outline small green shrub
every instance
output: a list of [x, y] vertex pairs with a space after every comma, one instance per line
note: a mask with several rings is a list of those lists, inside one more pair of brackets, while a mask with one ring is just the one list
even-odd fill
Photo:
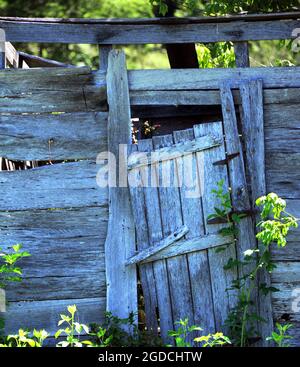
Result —
[[287, 334], [288, 330], [293, 327], [293, 324], [288, 323], [286, 324], [281, 325], [280, 323], [276, 323], [276, 327], [277, 331], [273, 331], [271, 336], [267, 338], [267, 340], [272, 341], [279, 347], [287, 347], [291, 346], [286, 342], [289, 340], [293, 339], [293, 337]]

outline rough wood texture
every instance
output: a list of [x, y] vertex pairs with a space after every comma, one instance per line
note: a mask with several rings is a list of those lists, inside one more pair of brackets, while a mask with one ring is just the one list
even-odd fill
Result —
[[78, 68], [48, 68], [26, 69], [8, 69], [0, 71], [0, 112], [5, 113], [9, 113], [32, 112], [36, 113], [47, 112], [63, 112], [86, 111], [107, 111], [106, 98], [105, 75], [101, 70], [93, 74], [88, 66]]
[[[134, 225], [130, 202], [129, 188], [121, 186], [123, 181], [127, 182], [127, 166], [126, 162], [127, 158], [120, 149], [120, 144], [131, 144], [131, 119], [125, 55], [122, 51], [112, 50], [109, 55], [109, 62], [107, 76], [107, 89], [109, 108], [108, 137], [108, 148], [111, 153], [115, 155], [117, 166], [117, 172], [109, 172], [109, 177], [115, 174], [119, 179], [117, 183], [117, 187], [109, 187], [109, 218], [107, 238], [105, 243], [106, 263], [107, 287], [107, 310], [112, 312], [116, 316], [123, 318], [128, 317], [129, 313], [137, 311], [137, 292], [136, 271], [134, 267], [125, 267], [125, 261], [135, 253], [135, 238]], [[121, 172], [126, 177], [118, 177]], [[124, 166], [122, 171], [119, 167], [119, 164]]]
[[[231, 286], [233, 280], [237, 278], [236, 270], [224, 270], [224, 267], [230, 258], [236, 259], [236, 249], [234, 243], [224, 247], [224, 251], [216, 252], [214, 248], [208, 250], [209, 270], [210, 272], [216, 330], [221, 330], [226, 333], [228, 331], [224, 324], [230, 310], [234, 305], [236, 301], [235, 296], [235, 292], [228, 290]], [[214, 207], [219, 206], [219, 204], [213, 196], [212, 190], [216, 188], [219, 181], [224, 179], [224, 189], [228, 189], [228, 179], [226, 166], [213, 165], [214, 162], [221, 160], [225, 158], [225, 148], [224, 143], [219, 147], [206, 151], [204, 156], [198, 156], [198, 160], [199, 172], [204, 169], [204, 177], [202, 198], [203, 204], [203, 212], [205, 228], [205, 233], [209, 235], [217, 233], [225, 225], [219, 224], [207, 224], [207, 217], [214, 212]], [[194, 126], [195, 138], [205, 135], [209, 132], [223, 140], [222, 122], [215, 122], [208, 124], [203, 124]]]
[[[190, 282], [188, 270], [188, 263], [186, 255], [181, 255], [167, 260], [167, 265], [170, 291], [170, 295], [172, 307], [173, 320], [178, 321], [182, 318], [188, 318], [192, 324], [194, 323], [193, 304], [190, 288]], [[167, 186], [162, 185], [158, 188], [160, 201], [162, 225], [163, 234], [166, 236], [175, 231], [178, 227], [182, 225], [183, 221], [180, 202], [180, 194], [179, 190], [176, 186], [177, 177], [175, 161], [164, 161], [156, 165], [158, 179], [162, 181], [164, 172], [168, 172], [168, 178], [171, 185]], [[154, 149], [158, 149], [173, 145], [174, 143], [172, 136], [170, 136], [156, 137], [153, 138]], [[158, 287], [158, 292], [161, 290]]]
[[102, 46], [99, 45], [100, 54], [99, 63], [100, 69], [106, 71], [108, 67], [108, 60], [109, 54], [112, 49], [112, 45]]
[[100, 152], [107, 150], [107, 113], [102, 113], [78, 113], [30, 115], [18, 115], [0, 116], [0, 135], [1, 139], [0, 156], [14, 160], [40, 160], [45, 161], [73, 159], [95, 159]]
[[151, 247], [146, 248], [145, 250], [141, 251], [136, 255], [127, 260], [126, 265], [130, 265], [138, 263], [144, 261], [145, 263], [147, 259], [152, 257], [152, 256], [165, 249], [169, 246], [173, 244], [181, 238], [189, 231], [187, 226], [182, 226], [182, 227], [158, 243]]
[[13, 68], [18, 68], [19, 66], [19, 54], [18, 52], [10, 42], [5, 42], [5, 53], [6, 61], [9, 66]]
[[[243, 139], [246, 151], [246, 159], [249, 176], [250, 176], [252, 209], [255, 209], [255, 202], [257, 198], [266, 194], [265, 167], [264, 127], [263, 102], [263, 86], [262, 81], [258, 79], [243, 83], [240, 88], [242, 103], [242, 129]], [[259, 331], [262, 338], [261, 345], [267, 346], [266, 338], [271, 335], [274, 328], [273, 321], [272, 305], [271, 294], [265, 295], [260, 291], [258, 295], [259, 307], [259, 314], [264, 318], [265, 322], [259, 324]], [[269, 287], [271, 286], [271, 281], [270, 276], [267, 271], [260, 271], [258, 277], [258, 284], [263, 284]], [[256, 225], [262, 220], [258, 214], [256, 217]], [[259, 246], [260, 250], [263, 251], [263, 247]]]
[[248, 67], [250, 66], [249, 55], [249, 47], [248, 42], [235, 42], [234, 45], [235, 58], [235, 62], [237, 67]]
[[264, 40], [277, 39], [291, 39], [293, 30], [299, 26], [299, 22], [294, 20], [298, 12], [280, 16], [276, 18], [265, 18], [258, 15], [254, 18], [250, 16], [235, 17], [231, 18], [225, 17], [173, 19], [144, 19], [136, 20], [122, 19], [118, 20], [74, 19], [52, 19], [8, 18], [2, 17], [0, 21], [0, 27], [5, 30], [7, 41], [16, 42], [80, 43], [97, 44], [124, 44], [171, 43], [202, 43], [228, 41]]
[[[160, 260], [152, 263], [155, 281], [159, 286], [155, 288], [155, 294], [152, 289], [151, 298], [152, 306], [150, 316], [152, 321], [156, 316], [157, 308], [159, 313], [159, 322], [160, 330], [163, 340], [169, 343], [173, 342], [171, 338], [168, 335], [168, 331], [174, 329], [174, 323], [172, 313], [172, 307], [170, 297], [169, 282], [166, 261]], [[163, 238], [162, 222], [159, 201], [159, 195], [158, 188], [149, 185], [151, 179], [153, 179], [155, 183], [157, 179], [155, 169], [151, 171], [151, 176], [147, 178], [145, 174], [145, 167], [140, 170], [141, 174], [141, 182], [145, 188], [144, 189], [144, 214], [140, 213], [141, 218], [143, 215], [147, 220], [149, 241], [149, 245], [152, 246]], [[141, 151], [148, 152], [153, 150], [153, 144], [152, 139], [147, 139], [139, 141], [138, 150]], [[151, 293], [150, 286], [149, 289]], [[150, 280], [152, 282], [151, 277]]]
[[292, 153], [284, 153], [273, 151], [266, 151], [266, 176], [267, 192], [276, 192], [280, 196], [287, 199], [300, 199], [300, 152]]
[[128, 161], [128, 170], [147, 165], [151, 162], [151, 164], [156, 164], [160, 162], [177, 158], [186, 156], [196, 152], [205, 150], [219, 145], [220, 141], [213, 136], [208, 135], [196, 139], [184, 142], [177, 143], [170, 146], [155, 150], [155, 152], [149, 153], [139, 152], [133, 153], [129, 156]]
[[[231, 191], [232, 208], [236, 211], [250, 210], [251, 206], [248, 190], [243, 155], [243, 151], [240, 140], [238, 129], [234, 103], [231, 90], [228, 84], [223, 84], [220, 90], [222, 102], [222, 107], [224, 130], [226, 143], [227, 155], [238, 153], [240, 154], [236, 157], [228, 162], [229, 175]], [[244, 257], [244, 253], [246, 250], [256, 248], [257, 244], [255, 232], [255, 225], [252, 217], [248, 216], [241, 219], [239, 223], [235, 225], [238, 231], [237, 238], [237, 256], [238, 260], [243, 261]], [[253, 308], [253, 312], [258, 313], [258, 296], [255, 290], [252, 294], [252, 299], [254, 303]], [[252, 266], [246, 266], [239, 270], [239, 277], [243, 276], [252, 270]]]
[[64, 63], [49, 59], [19, 51], [18, 53], [19, 57], [21, 60], [21, 62], [26, 62], [29, 68], [46, 67], [65, 67], [63, 68], [70, 67], [74, 67], [76, 66]]
[[218, 89], [223, 82], [230, 79], [230, 84], [232, 88], [238, 88], [240, 83], [246, 79], [261, 78], [263, 81], [264, 88], [283, 88], [300, 87], [300, 67], [274, 67], [270, 68], [254, 67], [252, 68], [217, 68], [209, 69], [155, 70], [133, 70], [128, 72], [129, 84], [130, 90], [135, 91], [168, 90], [176, 90], [207, 89], [209, 90]]
[[104, 321], [105, 305], [105, 297], [100, 298], [80, 299], [50, 300], [48, 301], [20, 302], [12, 302], [10, 305], [9, 312], [6, 319], [5, 328], [5, 333], [9, 334], [14, 333], [18, 330], [20, 326], [32, 330], [35, 328], [39, 330], [45, 328], [52, 335], [54, 335], [58, 328], [57, 324], [60, 318], [59, 314], [66, 314], [68, 305], [76, 304], [78, 309], [78, 315], [80, 322], [88, 324], [93, 322], [100, 323]]
[[[193, 106], [200, 105], [198, 106], [217, 105], [221, 105], [221, 100], [219, 90], [179, 90], [181, 91], [173, 90], [155, 90], [156, 91], [150, 90], [140, 91], [130, 90], [130, 99], [132, 107], [139, 106], [148, 106], [149, 110], [149, 105], [160, 106], [177, 106], [182, 105]], [[300, 93], [299, 88], [283, 88], [281, 89], [264, 89], [263, 93], [264, 97], [264, 102], [265, 108], [271, 109], [280, 103], [280, 107], [286, 107], [282, 104], [294, 103], [297, 104], [300, 97]], [[238, 90], [232, 90], [233, 93], [235, 104], [241, 104], [240, 97]], [[273, 106], [265, 106], [270, 104]], [[189, 111], [191, 111], [191, 107], [189, 107]], [[162, 89], [165, 87], [161, 86]]]
[[98, 187], [96, 181], [96, 177], [99, 167], [93, 161], [82, 161], [80, 162], [55, 164], [27, 170], [19, 171], [4, 171], [0, 172], [1, 195], [0, 200], [0, 210], [18, 210], [60, 208], [95, 206], [107, 205], [107, 189]]

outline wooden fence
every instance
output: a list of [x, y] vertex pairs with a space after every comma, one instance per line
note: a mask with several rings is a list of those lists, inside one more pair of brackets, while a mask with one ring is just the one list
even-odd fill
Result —
[[[8, 246], [20, 241], [33, 255], [24, 261], [24, 284], [12, 287], [8, 292], [10, 306], [7, 330], [12, 331], [18, 326], [44, 327], [53, 333], [59, 312], [72, 302], [78, 305], [82, 322], [101, 322], [105, 308], [120, 316], [136, 310], [136, 276], [134, 267], [126, 267], [125, 263], [134, 252], [134, 228], [127, 190], [117, 188], [112, 190], [100, 189], [96, 183], [96, 175], [99, 168], [95, 162], [96, 155], [108, 146], [110, 151], [117, 153], [119, 143], [130, 143], [130, 117], [138, 111], [183, 106], [221, 106], [220, 88], [223, 83], [230, 81], [236, 107], [242, 103], [239, 91], [240, 83], [246, 80], [261, 79], [263, 87], [263, 101], [266, 190], [275, 192], [287, 200], [290, 212], [300, 217], [300, 142], [299, 129], [300, 67], [274, 68], [252, 68], [193, 70], [154, 70], [126, 71], [125, 60], [115, 51], [110, 57], [108, 76], [103, 70], [92, 71], [88, 68], [8, 69], [0, 72], [0, 134], [1, 138], [0, 157], [16, 160], [49, 161], [47, 166], [22, 171], [0, 172], [1, 193], [0, 204], [0, 226], [1, 244]], [[261, 39], [281, 39], [292, 38], [292, 31], [299, 26], [298, 13], [279, 15], [264, 15], [218, 19], [155, 20], [121, 21], [0, 19], [0, 27], [5, 29], [8, 41], [25, 42], [66, 42], [95, 43], [103, 45], [136, 43], [214, 42], [228, 40], [238, 42]], [[300, 315], [292, 312], [293, 290], [300, 286], [299, 229], [290, 235], [288, 248], [275, 250], [272, 254], [277, 266], [270, 280], [281, 291], [274, 293], [272, 303], [274, 320], [290, 317], [295, 326], [296, 343], [300, 341]], [[106, 69], [108, 46], [102, 52], [102, 68]], [[62, 163], [51, 164], [54, 160]]]

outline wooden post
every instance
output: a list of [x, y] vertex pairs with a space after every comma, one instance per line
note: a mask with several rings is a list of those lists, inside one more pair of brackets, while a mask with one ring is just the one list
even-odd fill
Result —
[[99, 45], [99, 49], [100, 53], [99, 58], [99, 69], [102, 70], [106, 71], [108, 67], [108, 60], [109, 54], [112, 49], [112, 45], [107, 45], [105, 46]]
[[[137, 311], [137, 291], [136, 266], [125, 266], [126, 260], [135, 254], [135, 231], [128, 187], [120, 187], [120, 180], [115, 187], [109, 187], [109, 216], [108, 231], [105, 246], [106, 266], [107, 288], [107, 310], [113, 313], [113, 315], [123, 318], [128, 317], [129, 313]], [[126, 174], [126, 181], [127, 183], [127, 156], [123, 157], [120, 153], [120, 144], [131, 144], [131, 120], [129, 94], [125, 55], [122, 51], [114, 50], [110, 52], [108, 60], [107, 89], [109, 109], [108, 128], [108, 151], [113, 154], [116, 160], [117, 173], [109, 172], [109, 177], [119, 176], [119, 164], [125, 160], [126, 164], [126, 170], [123, 166], [123, 174]]]
[[249, 47], [248, 42], [236, 42], [234, 43], [234, 47], [236, 66], [239, 67], [248, 67], [250, 66], [249, 55]]
[[[241, 103], [242, 118], [241, 119], [246, 151], [246, 157], [251, 184], [252, 207], [254, 208], [256, 199], [261, 196], [266, 194], [265, 167], [264, 127], [263, 108], [263, 85], [262, 80], [253, 80], [243, 83], [240, 87], [242, 105]], [[270, 346], [270, 342], [266, 342], [266, 338], [272, 334], [273, 328], [273, 323], [272, 300], [270, 292], [268, 295], [260, 294], [259, 299], [259, 315], [266, 320], [259, 324], [259, 330], [262, 337], [261, 346]], [[259, 284], [266, 284], [267, 288], [271, 286], [271, 279], [268, 271], [261, 271], [259, 274]], [[259, 214], [256, 219], [256, 224], [261, 220]]]

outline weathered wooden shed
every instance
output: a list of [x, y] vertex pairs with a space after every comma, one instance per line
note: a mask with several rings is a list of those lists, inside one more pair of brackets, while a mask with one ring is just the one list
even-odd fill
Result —
[[[207, 328], [219, 329], [226, 314], [224, 291], [229, 281], [221, 269], [227, 255], [211, 251], [218, 243], [217, 232], [208, 230], [204, 214], [209, 214], [209, 192], [194, 208], [182, 199], [180, 190], [159, 192], [161, 201], [151, 218], [161, 217], [160, 235], [156, 225], [147, 214], [147, 207], [155, 208], [155, 192], [143, 193], [123, 187], [100, 188], [96, 179], [104, 159], [96, 159], [98, 154], [107, 150], [119, 155], [119, 144], [131, 144], [131, 117], [169, 118], [170, 124], [163, 131], [174, 134], [142, 142], [136, 150], [157, 150], [192, 141], [202, 136], [219, 136], [218, 152], [207, 156], [208, 162], [224, 162], [219, 171], [212, 171], [211, 177], [222, 178], [222, 169], [226, 170], [225, 180], [236, 190], [236, 209], [252, 212], [255, 197], [266, 192], [275, 192], [286, 200], [291, 213], [300, 217], [300, 67], [262, 68], [249, 68], [247, 41], [296, 38], [294, 29], [300, 28], [300, 13], [294, 13], [208, 18], [117, 20], [0, 18], [0, 26], [6, 33], [6, 52], [2, 54], [2, 68], [7, 63], [11, 68], [0, 71], [0, 154], [1, 158], [0, 241], [6, 247], [20, 242], [33, 256], [23, 261], [25, 282], [8, 289], [9, 307], [6, 328], [9, 333], [19, 327], [44, 328], [54, 333], [59, 316], [69, 304], [77, 303], [81, 322], [102, 322], [105, 309], [123, 318], [137, 309], [137, 283], [136, 266], [127, 264], [130, 257], [154, 245], [161, 246], [161, 250], [147, 255], [151, 262], [140, 266], [140, 274], [146, 302], [146, 317], [151, 326], [155, 326], [156, 310], [165, 306], [165, 318], [159, 317], [164, 334], [179, 317], [186, 317], [207, 324]], [[124, 55], [118, 51], [108, 54], [114, 45], [157, 43], [162, 44], [206, 43], [232, 40], [235, 44], [237, 68], [225, 69], [127, 70]], [[290, 234], [288, 248], [275, 250], [272, 255], [277, 266], [270, 280], [267, 273], [264, 280], [281, 289], [268, 299], [258, 298], [258, 310], [268, 321], [261, 331], [264, 336], [269, 335], [274, 320], [289, 319], [294, 323], [295, 343], [300, 341], [300, 319], [297, 310], [297, 298], [300, 293], [300, 268], [299, 229]], [[92, 43], [100, 45], [101, 70], [93, 71], [86, 67], [77, 68], [17, 52], [10, 42]], [[183, 132], [181, 126], [171, 122], [192, 113], [196, 121]], [[165, 253], [162, 248], [180, 226], [188, 226], [189, 233], [184, 229], [168, 244], [177, 243], [177, 251], [171, 245]], [[253, 241], [255, 217], [246, 218], [247, 240]], [[209, 272], [217, 276], [208, 280], [212, 293], [204, 296], [202, 283]], [[163, 202], [170, 214], [180, 201], [180, 221], [177, 215], [164, 217]], [[203, 223], [190, 221], [196, 210], [203, 212]], [[200, 152], [191, 146], [184, 145], [183, 151], [196, 155]], [[214, 120], [203, 117], [206, 110], [214, 110]], [[161, 290], [154, 283], [159, 279], [166, 281]], [[232, 252], [247, 249], [246, 242]], [[211, 310], [211, 314], [202, 315], [202, 309]], [[238, 196], [242, 187], [248, 195]], [[252, 86], [257, 96], [252, 100]], [[41, 166], [33, 162], [47, 162]], [[206, 149], [216, 146], [211, 142]], [[143, 213], [147, 219], [143, 226]], [[187, 285], [188, 293], [181, 286]], [[16, 169], [21, 165], [27, 169]], [[198, 228], [193, 235], [191, 229]]]

